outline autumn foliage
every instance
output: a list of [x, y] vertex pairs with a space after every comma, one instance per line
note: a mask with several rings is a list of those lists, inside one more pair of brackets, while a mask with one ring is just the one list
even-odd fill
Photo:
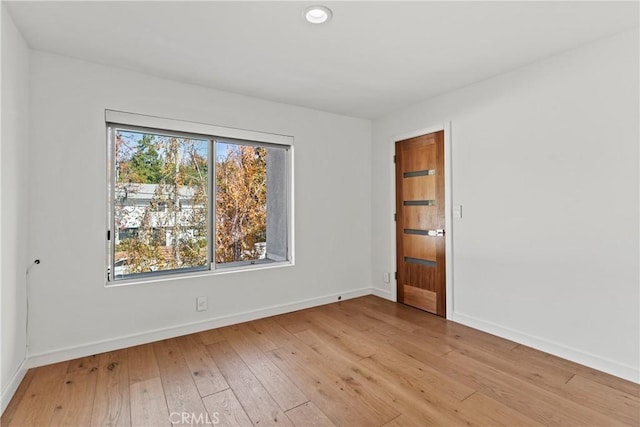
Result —
[[234, 145], [229, 148], [227, 155], [216, 162], [216, 250], [215, 259], [217, 263], [256, 259], [260, 256], [256, 243], [266, 242], [266, 218], [267, 212], [266, 189], [266, 158], [267, 152], [264, 148], [239, 145]]
[[[116, 233], [124, 231], [115, 249], [115, 258], [127, 259], [126, 274], [196, 267], [206, 267], [208, 263], [209, 183], [208, 141], [122, 131], [116, 134], [115, 143], [116, 158], [115, 221]], [[218, 156], [215, 162], [215, 252], [213, 256], [216, 264], [259, 259], [262, 255], [259, 243], [266, 241], [266, 182], [267, 178], [266, 165], [267, 150], [261, 147], [217, 142]], [[140, 196], [146, 190], [153, 189], [153, 194]]]

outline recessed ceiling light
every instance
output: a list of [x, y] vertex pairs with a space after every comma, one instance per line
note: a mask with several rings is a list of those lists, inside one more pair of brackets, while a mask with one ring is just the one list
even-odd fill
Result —
[[332, 13], [330, 9], [324, 6], [311, 6], [305, 10], [304, 15], [305, 19], [310, 23], [315, 24], [321, 24], [326, 22], [330, 20], [332, 16]]

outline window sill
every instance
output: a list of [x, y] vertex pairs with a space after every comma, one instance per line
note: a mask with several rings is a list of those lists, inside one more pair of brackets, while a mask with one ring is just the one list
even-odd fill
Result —
[[125, 279], [114, 281], [105, 281], [105, 287], [110, 288], [133, 285], [146, 284], [154, 284], [156, 283], [196, 278], [222, 275], [253, 271], [286, 267], [290, 267], [295, 265], [293, 261], [278, 261], [276, 262], [239, 265], [220, 267], [214, 270], [204, 270], [195, 272], [181, 273], [177, 273], [162, 275], [163, 274], [140, 278]]

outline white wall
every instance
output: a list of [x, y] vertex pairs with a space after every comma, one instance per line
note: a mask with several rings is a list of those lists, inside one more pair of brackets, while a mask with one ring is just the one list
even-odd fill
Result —
[[[338, 295], [350, 296], [370, 293], [371, 252], [370, 248], [371, 210], [369, 187], [371, 160], [371, 123], [367, 120], [355, 119], [203, 88], [41, 52], [33, 52], [31, 59], [31, 123], [30, 254], [43, 262], [30, 273], [30, 353], [36, 365], [85, 353], [221, 324], [307, 305], [337, 300]], [[106, 203], [106, 151], [104, 109], [110, 109], [295, 136], [295, 234], [296, 266], [290, 267], [117, 287], [104, 287]], [[209, 296], [209, 311], [195, 312], [196, 296]], [[206, 322], [176, 329], [194, 322]], [[147, 334], [140, 337], [125, 338], [137, 334]]]
[[4, 410], [24, 373], [23, 361], [26, 355], [26, 313], [27, 189], [27, 169], [26, 158], [28, 134], [29, 66], [29, 51], [26, 42], [18, 31], [3, 4], [1, 8], [1, 100], [1, 126], [0, 163], [1, 167], [0, 190], [1, 198], [0, 243], [1, 345], [1, 410]]
[[639, 200], [639, 133], [638, 30], [633, 31], [565, 53], [459, 90], [374, 121], [372, 196], [372, 277], [377, 293], [392, 294], [392, 287], [382, 281], [384, 271], [393, 271], [392, 201], [390, 147], [393, 136], [449, 121], [452, 127], [453, 205], [463, 205], [463, 219], [453, 219], [454, 320], [638, 381], [640, 337], [638, 220]]

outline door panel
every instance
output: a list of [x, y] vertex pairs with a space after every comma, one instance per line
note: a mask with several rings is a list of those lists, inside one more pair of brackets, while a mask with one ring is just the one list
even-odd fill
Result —
[[406, 281], [409, 283], [425, 283], [425, 289], [435, 292], [436, 270], [433, 266], [415, 262], [411, 262], [411, 259], [406, 261], [405, 271], [408, 277]]
[[445, 317], [446, 313], [445, 277], [444, 196], [444, 131], [396, 142], [396, 170], [397, 256], [398, 276], [397, 281], [398, 301]]
[[437, 221], [438, 209], [434, 206], [404, 206], [403, 212], [404, 228], [411, 229], [428, 229], [429, 225]]
[[[432, 166], [436, 165], [437, 161], [437, 147], [429, 145], [414, 146], [410, 157], [404, 159], [405, 163], [403, 172], [414, 172], [432, 169]], [[415, 140], [417, 138], [413, 138], [407, 141]], [[417, 137], [422, 138], [424, 137]]]
[[427, 175], [423, 176], [419, 176], [411, 177], [411, 179], [405, 179], [403, 187], [403, 196], [405, 201], [433, 201], [436, 197], [436, 179], [435, 175]]
[[410, 234], [406, 228], [404, 231], [404, 258], [411, 258], [436, 262], [436, 243], [433, 237], [429, 236]]
[[433, 313], [436, 313], [437, 309], [437, 294], [431, 291], [425, 290], [412, 286], [404, 285], [404, 294], [405, 304], [420, 308]]

